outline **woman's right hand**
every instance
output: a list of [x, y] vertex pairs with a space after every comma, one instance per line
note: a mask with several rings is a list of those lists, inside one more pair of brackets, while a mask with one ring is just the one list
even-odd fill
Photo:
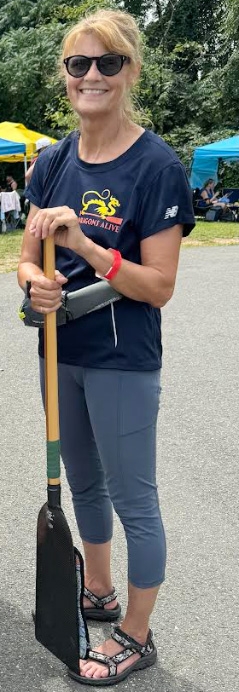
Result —
[[61, 305], [62, 286], [69, 280], [61, 274], [57, 269], [55, 272], [55, 280], [51, 280], [45, 277], [44, 274], [36, 274], [31, 280], [30, 296], [31, 298], [31, 305], [34, 310], [43, 314], [47, 314], [56, 311]]

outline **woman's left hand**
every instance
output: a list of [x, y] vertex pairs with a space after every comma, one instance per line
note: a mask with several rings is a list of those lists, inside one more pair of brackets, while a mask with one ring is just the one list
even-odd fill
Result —
[[54, 234], [56, 244], [70, 249], [74, 251], [78, 254], [82, 254], [87, 243], [87, 239], [81, 229], [77, 216], [74, 211], [74, 210], [66, 206], [40, 209], [31, 222], [29, 228], [30, 234], [39, 239], [44, 239]]

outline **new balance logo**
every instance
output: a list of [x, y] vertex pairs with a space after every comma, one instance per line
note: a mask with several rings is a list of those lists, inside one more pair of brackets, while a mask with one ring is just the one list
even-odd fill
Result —
[[173, 218], [177, 215], [178, 210], [178, 206], [167, 207], [164, 217], [164, 219]]

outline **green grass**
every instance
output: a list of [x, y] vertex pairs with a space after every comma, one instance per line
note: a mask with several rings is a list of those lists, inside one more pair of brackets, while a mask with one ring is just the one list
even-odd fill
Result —
[[[197, 245], [209, 245], [234, 244], [239, 243], [239, 223], [207, 222], [199, 220], [201, 221], [197, 221], [196, 226], [189, 237], [185, 238], [184, 244], [188, 246]], [[19, 259], [23, 232], [22, 230], [18, 231], [12, 231], [4, 234], [0, 234], [0, 273], [4, 273], [12, 271], [16, 271]]]
[[209, 245], [235, 243], [239, 242], [239, 223], [235, 222], [231, 223], [227, 222], [210, 222], [202, 220], [199, 220], [189, 237], [185, 239], [184, 243], [188, 245], [201, 244]]
[[20, 253], [23, 231], [19, 230], [20, 231], [13, 231], [2, 234], [0, 234], [0, 273], [4, 273], [17, 270]]

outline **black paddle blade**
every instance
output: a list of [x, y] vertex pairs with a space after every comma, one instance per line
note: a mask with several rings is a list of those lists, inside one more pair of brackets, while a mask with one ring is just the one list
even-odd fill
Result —
[[79, 639], [76, 574], [74, 548], [70, 531], [64, 514], [60, 506], [50, 507], [47, 502], [41, 509], [38, 516], [37, 533], [37, 565], [36, 588], [36, 607], [35, 634], [38, 641], [71, 669], [77, 672], [79, 671]]

